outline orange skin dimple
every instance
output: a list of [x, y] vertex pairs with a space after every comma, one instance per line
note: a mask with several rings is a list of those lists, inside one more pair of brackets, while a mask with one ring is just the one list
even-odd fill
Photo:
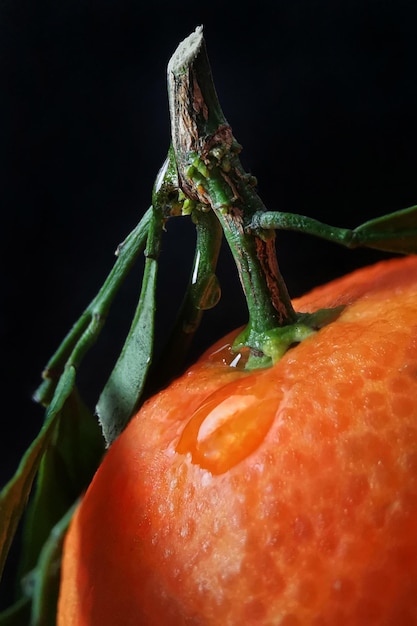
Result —
[[240, 623], [251, 626], [417, 626], [417, 257], [408, 257], [377, 264], [317, 289], [293, 303], [298, 312], [347, 304], [339, 318], [288, 352], [273, 368], [249, 373], [224, 365], [222, 346], [233, 340], [230, 336], [215, 346], [171, 386], [147, 402], [110, 449], [78, 509], [66, 539], [57, 626], [162, 626], [234, 626]]

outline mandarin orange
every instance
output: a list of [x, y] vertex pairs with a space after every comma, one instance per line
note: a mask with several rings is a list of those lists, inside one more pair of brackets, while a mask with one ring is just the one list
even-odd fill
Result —
[[251, 626], [411, 626], [417, 624], [417, 256], [380, 262], [319, 288], [293, 303], [299, 312], [346, 304], [341, 316], [291, 350], [273, 367], [249, 373], [231, 365], [230, 336], [212, 348], [185, 374], [146, 403], [109, 450], [74, 517], [64, 547], [58, 626], [233, 626], [243, 624]]

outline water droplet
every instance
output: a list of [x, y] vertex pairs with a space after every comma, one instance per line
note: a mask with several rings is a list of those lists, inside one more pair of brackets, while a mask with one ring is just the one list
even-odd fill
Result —
[[194, 413], [184, 428], [176, 449], [179, 454], [191, 454], [192, 461], [213, 474], [222, 474], [254, 452], [261, 445], [271, 426], [276, 414], [280, 396], [274, 385], [270, 375], [263, 373], [258, 373], [229, 383], [211, 395]]
[[226, 366], [235, 368], [239, 370], [244, 370], [249, 357], [250, 352], [249, 348], [242, 349], [237, 352], [233, 349], [231, 343], [226, 343], [208, 356], [208, 359], [217, 363], [220, 363]]

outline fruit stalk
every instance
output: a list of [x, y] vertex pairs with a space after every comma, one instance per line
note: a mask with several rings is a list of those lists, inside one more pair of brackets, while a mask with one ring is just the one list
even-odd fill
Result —
[[238, 155], [241, 148], [235, 139], [221, 109], [213, 82], [201, 27], [179, 45], [168, 65], [168, 85], [172, 140], [178, 172], [179, 186], [187, 198], [199, 205], [213, 210], [219, 220], [235, 260], [249, 310], [249, 322], [245, 331], [244, 342], [254, 354], [263, 355], [262, 337], [270, 330], [295, 323], [297, 318], [277, 263], [274, 233], [268, 230], [250, 227], [253, 215], [266, 210], [254, 187], [255, 179], [244, 171]]

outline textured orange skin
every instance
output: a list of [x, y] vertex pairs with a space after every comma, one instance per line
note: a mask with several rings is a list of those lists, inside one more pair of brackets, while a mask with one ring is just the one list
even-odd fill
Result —
[[[325, 286], [294, 302], [297, 310], [310, 311], [320, 307], [348, 304], [341, 317], [290, 351], [275, 367], [251, 375], [221, 364], [220, 356], [209, 351], [182, 377], [146, 404], [109, 451], [77, 512], [66, 539], [57, 626], [233, 626], [238, 625], [279, 626], [409, 626], [417, 624], [417, 257], [382, 262]], [[220, 466], [215, 449], [228, 439], [233, 450], [233, 432], [239, 425], [238, 413], [224, 433], [206, 432], [207, 441], [215, 441], [207, 461], [196, 448], [193, 433], [183, 436], [185, 425], [210, 394], [215, 392], [218, 403], [232, 396], [253, 404], [243, 423], [269, 415], [254, 449], [250, 435], [242, 437], [243, 457], [227, 462], [227, 450], [219, 450]], [[189, 446], [189, 454], [175, 451], [182, 435], [182, 452]], [[214, 468], [214, 473], [199, 466], [198, 459]]]

